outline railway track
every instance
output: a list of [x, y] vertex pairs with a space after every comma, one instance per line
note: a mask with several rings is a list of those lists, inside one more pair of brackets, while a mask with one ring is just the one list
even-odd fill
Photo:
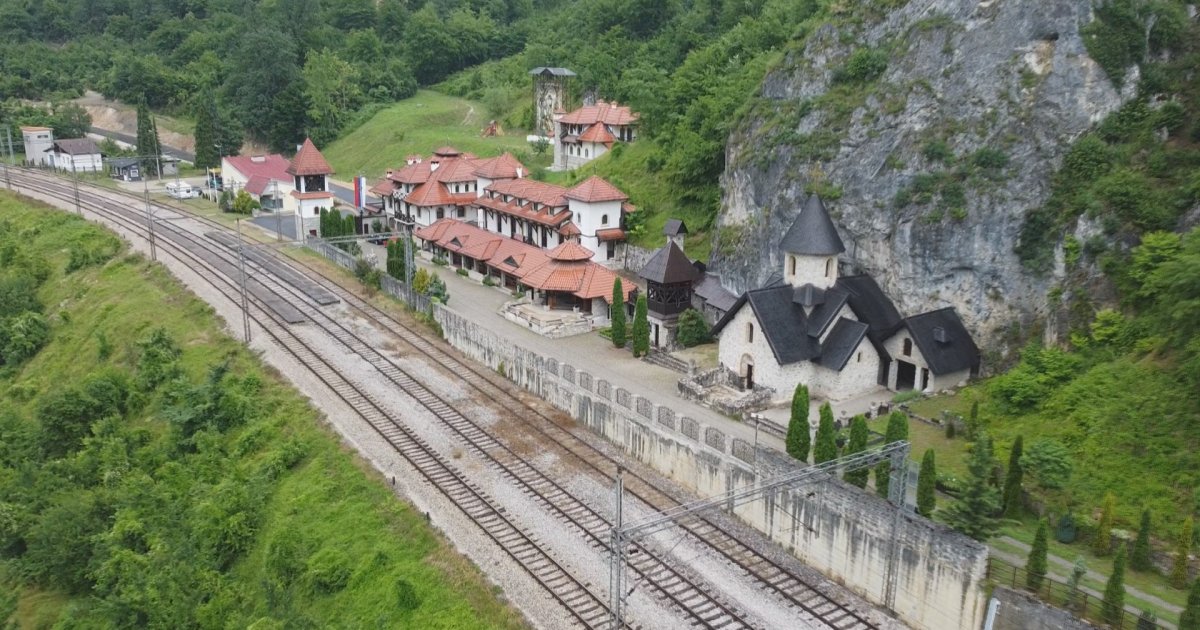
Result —
[[[418, 401], [459, 435], [474, 452], [492, 461], [501, 471], [542, 504], [586, 534], [592, 547], [604, 547], [608, 523], [552, 480], [540, 473], [451, 405], [422, 387], [418, 381], [356, 334], [338, 324], [332, 331], [328, 325], [321, 326], [366, 359], [404, 391], [424, 391]], [[406, 324], [339, 285], [337, 281], [314, 268], [289, 258], [286, 264], [304, 267], [311, 277], [318, 276], [326, 280], [322, 287], [351, 307], [394, 332], [411, 347], [462, 375], [464, 371], [474, 376], [463, 381], [562, 451], [609, 481], [616, 462], [586, 440], [582, 440], [513, 393], [512, 384], [473, 362], [465, 361], [429, 340]], [[708, 547], [745, 572], [750, 578], [828, 627], [841, 629], [876, 628], [854, 607], [832, 599], [806, 581], [744, 543], [708, 518], [683, 526], [692, 539]], [[653, 509], [662, 510], [680, 502], [641, 476], [626, 472], [626, 491]], [[737, 627], [728, 623], [738, 615], [726, 604], [699, 599], [698, 623], [715, 627]], [[647, 565], [654, 555], [646, 548], [632, 568], [646, 581], [646, 576], [670, 576], [668, 589], [689, 581], [674, 570], [659, 570]], [[689, 610], [698, 605], [696, 596], [658, 588], [678, 609]], [[192, 218], [225, 229], [222, 225], [203, 217]], [[314, 299], [310, 291], [303, 291], [310, 302], [330, 303]], [[273, 251], [266, 255], [282, 263], [283, 258]]]
[[[432, 467], [439, 459], [428, 445], [420, 442], [365, 393], [303, 344], [296, 335], [276, 333], [266, 326], [272, 337], [299, 361], [327, 382], [342, 400], [349, 404], [433, 483], [438, 486], [444, 480], [452, 486], [447, 496], [468, 501], [461, 508], [487, 531], [492, 523], [500, 523], [507, 531], [487, 533], [543, 583], [587, 627], [597, 627], [598, 615], [607, 615], [607, 610], [577, 583], [535, 545], [527, 534], [516, 535], [516, 528], [466, 481], [446, 476], [456, 474], [445, 463]], [[459, 434], [477, 453], [488, 458], [523, 491], [586, 535], [591, 546], [604, 549], [608, 521], [507, 449], [505, 462], [491, 452], [501, 446], [476, 424], [385, 357], [377, 353], [366, 341], [317, 309], [306, 309], [316, 324], [351, 350], [371, 359], [376, 368]], [[695, 577], [687, 576], [656, 557], [650, 549], [637, 546], [630, 565], [638, 580], [647, 584], [700, 627], [719, 628], [746, 627], [737, 611], [714, 596]], [[222, 280], [226, 296], [236, 300], [236, 288], [228, 259], [212, 260], [212, 246], [193, 233], [172, 226], [158, 229], [160, 236], [166, 236], [178, 253], [213, 269]], [[145, 229], [143, 218], [102, 197], [97, 202], [90, 193], [84, 199], [89, 208], [138, 231]], [[270, 278], [258, 278], [255, 282], [279, 296], [281, 291], [292, 293], [291, 299], [315, 301], [311, 290], [294, 288]], [[268, 298], [256, 290], [254, 302], [266, 316], [285, 329], [289, 320], [274, 312]], [[65, 199], [66, 187], [49, 179], [40, 182], [43, 189], [57, 190]], [[537, 562], [526, 561], [530, 555], [540, 556]], [[197, 255], [196, 248], [207, 251], [208, 255]], [[561, 583], [571, 586], [564, 593]]]

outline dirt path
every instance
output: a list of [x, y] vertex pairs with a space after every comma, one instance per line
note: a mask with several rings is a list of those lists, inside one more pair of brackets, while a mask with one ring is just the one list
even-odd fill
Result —
[[[85, 109], [91, 117], [93, 126], [102, 129], [135, 136], [137, 132], [136, 108], [120, 102], [107, 99], [101, 94], [88, 90], [84, 96], [73, 101]], [[155, 116], [160, 121], [159, 132], [161, 143], [190, 153], [194, 152], [195, 142], [193, 135], [172, 131], [161, 121], [171, 121], [170, 117]]]

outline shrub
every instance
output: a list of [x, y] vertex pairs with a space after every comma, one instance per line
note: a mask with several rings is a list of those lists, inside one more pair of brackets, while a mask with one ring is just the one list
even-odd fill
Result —
[[710, 335], [708, 326], [703, 317], [698, 311], [688, 308], [680, 316], [676, 333], [676, 341], [684, 347], [693, 347], [710, 341]]
[[345, 564], [344, 554], [329, 548], [323, 548], [308, 558], [306, 575], [316, 592], [331, 593], [342, 590], [349, 582], [352, 572], [351, 568]]
[[463, 277], [468, 277], [469, 275], [469, 271], [465, 268], [460, 268], [456, 269], [456, 274]]
[[948, 162], [953, 158], [953, 154], [946, 142], [939, 140], [932, 140], [925, 143], [922, 149], [922, 154], [927, 160], [941, 162]]
[[853, 52], [843, 66], [833, 74], [833, 83], [867, 83], [880, 77], [887, 68], [888, 56], [886, 51], [876, 49], [860, 48]]

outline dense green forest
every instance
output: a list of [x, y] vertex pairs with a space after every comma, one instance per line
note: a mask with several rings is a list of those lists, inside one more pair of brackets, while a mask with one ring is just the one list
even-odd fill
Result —
[[423, 516], [394, 497], [376, 473], [343, 449], [300, 394], [283, 383], [238, 342], [225, 335], [210, 308], [172, 279], [165, 269], [127, 251], [115, 236], [71, 215], [0, 194], [0, 628], [298, 628], [355, 627], [523, 628], [521, 616], [497, 599], [479, 572], [431, 530]]

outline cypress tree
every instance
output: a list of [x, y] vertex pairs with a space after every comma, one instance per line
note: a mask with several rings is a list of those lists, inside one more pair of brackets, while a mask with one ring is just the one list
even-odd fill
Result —
[[632, 329], [633, 339], [633, 353], [634, 357], [640, 357], [648, 354], [649, 348], [649, 336], [650, 332], [648, 320], [648, 306], [645, 294], [640, 294], [636, 303], [634, 320]]
[[1188, 596], [1185, 607], [1179, 619], [1178, 630], [1200, 630], [1200, 578], [1193, 581]]
[[1014, 519], [1020, 512], [1023, 471], [1020, 461], [1023, 448], [1023, 436], [1018, 436], [1013, 443], [1009, 460], [1003, 495], [1003, 505], [1004, 515]]
[[1048, 525], [1045, 519], [1041, 519], [1039, 524], [1026, 566], [1026, 585], [1031, 591], [1038, 592], [1043, 584], [1047, 571], [1048, 533]]
[[832, 409], [827, 401], [820, 408], [820, 419], [813, 451], [814, 463], [820, 464], [837, 458], [836, 431], [834, 426]]
[[1112, 552], [1111, 537], [1111, 531], [1113, 527], [1114, 514], [1115, 510], [1115, 496], [1111, 493], [1106, 493], [1103, 504], [1100, 518], [1092, 543], [1093, 552], [1098, 556], [1106, 556]]
[[936, 507], [936, 467], [934, 450], [930, 448], [924, 453], [919, 474], [917, 492], [917, 512], [930, 519]]
[[1149, 509], [1145, 509], [1142, 513], [1138, 532], [1130, 557], [1130, 567], [1137, 571], [1148, 571], [1152, 566], [1150, 555], [1150, 539], [1151, 513]]
[[[865, 452], [869, 434], [865, 417], [861, 415], [856, 415], [851, 419], [850, 432], [846, 455], [850, 455]], [[847, 471], [844, 477], [847, 482], [864, 489], [869, 479], [870, 467], [863, 467], [858, 469]]]
[[1117, 626], [1121, 623], [1124, 612], [1125, 589], [1124, 584], [1124, 575], [1126, 560], [1126, 550], [1123, 543], [1117, 550], [1113, 563], [1113, 568], [1104, 590], [1101, 615], [1103, 620], [1111, 625]]
[[809, 414], [809, 393], [807, 387], [803, 384], [797, 384], [793, 394], [789, 424], [785, 443], [788, 454], [799, 461], [807, 462], [811, 445], [810, 426], [808, 418]]
[[1186, 588], [1189, 571], [1188, 561], [1192, 545], [1194, 523], [1192, 517], [1188, 516], [1185, 520], [1179, 535], [1176, 553], [1170, 577], [1171, 584], [1176, 588], [1182, 589]]
[[991, 537], [999, 526], [999, 522], [995, 517], [999, 507], [998, 493], [991, 483], [991, 474], [994, 464], [990, 440], [986, 432], [979, 432], [968, 460], [968, 478], [960, 498], [942, 512], [947, 523], [956, 530], [982, 542]]
[[972, 403], [966, 428], [967, 438], [969, 440], [974, 440], [975, 436], [978, 431], [978, 422], [979, 402], [977, 400]]
[[219, 166], [220, 158], [217, 154], [215, 132], [215, 121], [214, 104], [210, 102], [205, 102], [199, 105], [196, 115], [195, 138], [195, 167], [200, 168], [209, 168]]
[[614, 281], [613, 292], [613, 298], [610, 305], [611, 339], [615, 348], [624, 348], [626, 341], [626, 325], [624, 295], [622, 283], [622, 279], [618, 276]]
[[[908, 415], [899, 410], [891, 412], [885, 431], [885, 445], [898, 441], [908, 439]], [[890, 481], [890, 463], [885, 461], [878, 464], [875, 470], [876, 482], [875, 486], [877, 495], [885, 499], [889, 497]]]
[[136, 111], [137, 125], [137, 148], [139, 155], [143, 156], [141, 167], [143, 176], [156, 176], [158, 172], [158, 162], [155, 158], [160, 152], [159, 140], [157, 135], [156, 124], [144, 99], [138, 106]]

